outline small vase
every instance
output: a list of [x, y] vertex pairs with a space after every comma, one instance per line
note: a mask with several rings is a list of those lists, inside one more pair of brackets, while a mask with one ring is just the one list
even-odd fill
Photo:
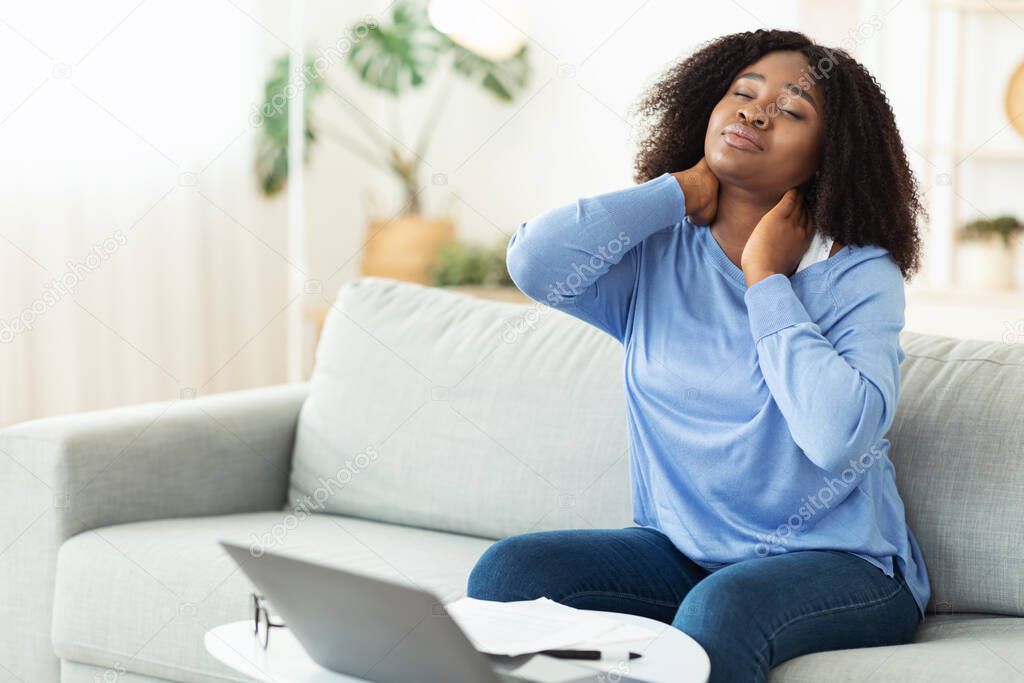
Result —
[[453, 221], [446, 219], [433, 219], [417, 214], [404, 214], [389, 220], [373, 220], [368, 225], [361, 267], [362, 275], [387, 277], [422, 284], [430, 284], [430, 270], [436, 261], [438, 249], [442, 243], [454, 239], [455, 231]]
[[995, 290], [1013, 288], [1013, 250], [1005, 246], [1000, 238], [992, 237], [987, 239], [961, 240], [956, 247], [956, 283], [962, 288], [976, 290]]

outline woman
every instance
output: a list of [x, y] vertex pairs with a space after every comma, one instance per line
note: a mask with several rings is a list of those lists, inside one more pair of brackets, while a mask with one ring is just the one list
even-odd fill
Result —
[[[919, 266], [918, 214], [923, 213], [889, 104], [875, 80], [846, 52], [820, 47], [798, 32], [760, 30], [717, 38], [666, 72], [642, 101], [639, 110], [653, 121], [636, 159], [636, 185], [558, 207], [522, 224], [509, 241], [507, 259], [511, 277], [527, 295], [602, 329], [623, 343], [634, 527], [540, 531], [505, 537], [484, 552], [469, 577], [467, 596], [500, 601], [529, 600], [543, 596], [577, 608], [633, 613], [672, 624], [698, 641], [710, 656], [712, 681], [764, 680], [771, 668], [793, 657], [818, 651], [908, 643], [923, 617], [931, 588], [917, 543], [905, 520], [885, 437], [896, 410], [903, 352], [898, 337], [904, 323], [904, 282]], [[816, 261], [808, 247], [822, 237], [833, 244]]]

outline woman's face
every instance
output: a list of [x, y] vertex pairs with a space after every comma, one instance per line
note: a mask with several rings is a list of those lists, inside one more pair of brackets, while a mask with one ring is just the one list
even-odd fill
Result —
[[[705, 156], [712, 171], [721, 181], [738, 185], [750, 190], [776, 196], [809, 180], [818, 168], [822, 146], [824, 105], [822, 90], [808, 68], [807, 57], [796, 51], [779, 51], [770, 53], [739, 71], [726, 93], [711, 113], [705, 140]], [[742, 138], [742, 131], [752, 132], [758, 142], [752, 143]], [[738, 133], [729, 133], [730, 126]]]

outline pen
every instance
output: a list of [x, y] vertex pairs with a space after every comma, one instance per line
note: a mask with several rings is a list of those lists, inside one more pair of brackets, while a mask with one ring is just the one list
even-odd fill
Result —
[[[540, 651], [540, 653], [555, 657], [571, 659], [602, 659], [602, 650], [585, 650], [563, 649], [550, 649]], [[633, 652], [629, 652], [629, 659], [634, 659], [643, 656], [639, 653]]]

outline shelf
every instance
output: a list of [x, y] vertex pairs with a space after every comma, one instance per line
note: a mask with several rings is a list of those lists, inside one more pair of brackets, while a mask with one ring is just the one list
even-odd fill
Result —
[[[949, 191], [928, 192], [929, 242], [925, 247], [928, 257], [926, 282], [931, 286], [949, 287], [949, 292], [930, 293], [922, 290], [920, 302], [928, 314], [919, 320], [936, 327], [963, 328], [969, 319], [978, 324], [971, 314], [972, 306], [980, 306], [985, 315], [995, 315], [994, 302], [1010, 301], [1020, 307], [1022, 299], [1013, 293], [966, 292], [955, 285], [956, 249], [959, 241], [957, 230], [965, 221], [964, 210], [967, 202], [958, 190], [967, 176], [992, 168], [989, 164], [1016, 164], [1024, 161], [1024, 146], [1019, 138], [994, 140], [1011, 124], [1007, 122], [980, 144], [965, 141], [965, 98], [976, 106], [982, 100], [977, 97], [968, 98], [965, 52], [976, 47], [975, 42], [989, 40], [988, 33], [968, 34], [967, 25], [996, 17], [1009, 20], [1019, 27], [1024, 21], [1024, 13], [1019, 22], [1008, 15], [1024, 11], [1024, 0], [928, 0], [925, 7], [927, 14], [927, 92], [923, 139], [924, 144], [907, 147], [932, 166], [925, 174], [934, 176], [935, 182], [947, 185]], [[936, 111], [949, 112], [950, 119], [940, 132], [936, 125]], [[983, 328], [991, 331], [995, 318], [985, 318]], [[941, 320], [942, 313], [952, 316], [962, 315], [961, 319]], [[1019, 45], [1019, 39], [1014, 35], [1009, 38], [1011, 47]], [[1010, 312], [1001, 308], [998, 314], [1009, 320]], [[951, 302], [962, 302], [954, 313]], [[1011, 177], [1017, 173], [1015, 168], [1005, 170]]]
[[[471, 285], [467, 286], [454, 286], [436, 287], [443, 290], [458, 292], [479, 298], [511, 303], [532, 304], [536, 303], [514, 286], [496, 286], [498, 287]], [[318, 342], [326, 317], [331, 307], [330, 303], [324, 301], [306, 304], [303, 308], [303, 317], [312, 325], [314, 333], [314, 344]]]

